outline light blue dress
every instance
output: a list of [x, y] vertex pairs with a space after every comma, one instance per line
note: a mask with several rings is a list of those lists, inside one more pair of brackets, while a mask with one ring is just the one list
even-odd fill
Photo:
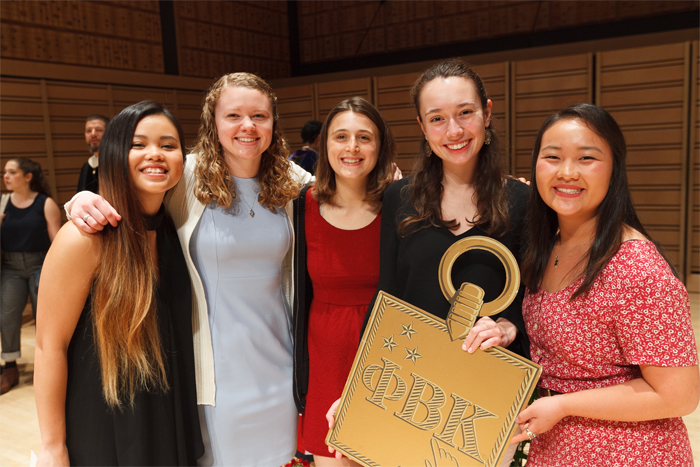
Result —
[[292, 382], [292, 357], [291, 312], [286, 306], [281, 285], [282, 263], [292, 240], [292, 232], [284, 208], [272, 213], [257, 202], [257, 180], [234, 178], [238, 196], [229, 208], [223, 209], [212, 203], [205, 210], [190, 242], [191, 255], [203, 282], [209, 314], [215, 368], [216, 406], [199, 406], [206, 451], [205, 456], [198, 461], [199, 465], [234, 466], [279, 466], [289, 461], [296, 452], [297, 412], [293, 401]]

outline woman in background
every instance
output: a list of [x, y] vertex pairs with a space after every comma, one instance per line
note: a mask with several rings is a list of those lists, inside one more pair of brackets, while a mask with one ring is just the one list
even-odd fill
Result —
[[39, 297], [36, 348], [35, 393], [42, 439], [38, 465], [195, 465], [203, 450], [196, 402], [191, 313], [191, 289], [187, 269], [172, 221], [166, 214], [162, 203], [166, 192], [177, 184], [183, 171], [183, 139], [181, 127], [173, 115], [157, 103], [148, 100], [126, 108], [109, 123], [101, 142], [100, 192], [124, 215], [118, 226], [90, 236], [70, 222], [61, 229], [46, 259]]
[[295, 204], [295, 229], [298, 252], [295, 266], [298, 310], [294, 314], [295, 358], [295, 399], [302, 418], [303, 447], [307, 451], [313, 453], [316, 466], [358, 465], [346, 458], [339, 460], [329, 457], [325, 440], [329, 427], [325, 417], [329, 406], [340, 397], [356, 353], [363, 321], [369, 304], [376, 290], [379, 274], [379, 239], [381, 215], [381, 202], [385, 189], [393, 182], [395, 143], [388, 126], [375, 107], [363, 98], [354, 97], [341, 102], [330, 111], [320, 133], [319, 155], [316, 182], [309, 188], [303, 190]]
[[20, 332], [22, 321], [22, 313], [26, 305], [28, 295], [31, 301], [33, 314], [36, 319], [37, 292], [42, 265], [46, 254], [61, 225], [60, 212], [58, 206], [49, 194], [49, 187], [40, 165], [29, 159], [19, 157], [10, 159], [6, 164], [3, 178], [6, 188], [12, 192], [3, 196], [0, 211], [2, 215], [0, 230], [1, 255], [0, 279], [1, 287], [0, 310], [0, 333], [2, 337], [2, 358], [5, 362], [0, 381], [0, 394], [4, 394], [19, 383], [19, 375], [16, 360], [21, 356], [20, 343]]
[[547, 119], [538, 133], [532, 155], [532, 184], [528, 212], [528, 246], [521, 269], [527, 290], [523, 309], [533, 360], [542, 366], [540, 397], [517, 417], [523, 431], [513, 442], [532, 439], [527, 466], [577, 465], [582, 466], [619, 465], [694, 465], [687, 430], [680, 417], [694, 411], [700, 396], [698, 358], [690, 318], [687, 292], [670, 265], [642, 226], [631, 202], [625, 169], [626, 145], [619, 126], [607, 111], [591, 104], [579, 104], [562, 110]]

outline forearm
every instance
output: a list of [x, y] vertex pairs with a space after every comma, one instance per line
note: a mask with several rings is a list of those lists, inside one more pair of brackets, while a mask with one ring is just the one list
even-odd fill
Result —
[[503, 336], [501, 337], [502, 342], [500, 345], [503, 347], [508, 347], [514, 341], [517, 336], [518, 328], [506, 318], [499, 318], [495, 321], [501, 330]]
[[64, 446], [66, 438], [65, 409], [65, 404], [67, 380], [67, 368], [66, 351], [57, 349], [45, 349], [37, 345], [35, 359], [34, 390], [43, 450]]
[[561, 399], [562, 412], [566, 415], [585, 417], [595, 419], [632, 422], [684, 416], [693, 411], [695, 405], [692, 401], [697, 399], [696, 391], [692, 386], [684, 388], [678, 387], [673, 392], [657, 391], [643, 378], [639, 378], [617, 385], [556, 396]]

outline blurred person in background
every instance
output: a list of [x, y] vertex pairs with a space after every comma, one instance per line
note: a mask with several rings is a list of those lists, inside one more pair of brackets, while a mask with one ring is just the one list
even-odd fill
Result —
[[107, 117], [97, 114], [87, 116], [85, 126], [85, 139], [91, 156], [83, 166], [81, 170], [77, 187], [77, 192], [85, 190], [92, 191], [94, 194], [99, 192], [98, 172], [99, 166], [99, 159], [98, 161], [100, 143], [102, 136], [109, 121]]
[[300, 133], [302, 138], [303, 144], [302, 148], [296, 151], [290, 156], [290, 160], [298, 165], [308, 172], [313, 174], [315, 171], [315, 166], [318, 159], [318, 151], [317, 153], [320, 132], [323, 124], [320, 121], [312, 120], [305, 123]]
[[6, 187], [11, 193], [3, 195], [0, 207], [2, 214], [0, 232], [1, 256], [2, 266], [0, 270], [1, 295], [0, 300], [0, 330], [2, 345], [2, 352], [1, 356], [5, 363], [0, 380], [0, 394], [4, 394], [19, 383], [19, 374], [16, 361], [21, 355], [20, 344], [20, 330], [22, 322], [22, 314], [29, 296], [34, 317], [36, 317], [37, 292], [40, 274], [45, 255], [61, 225], [60, 211], [56, 203], [50, 196], [48, 184], [38, 163], [22, 157], [10, 159], [6, 164], [3, 179]]

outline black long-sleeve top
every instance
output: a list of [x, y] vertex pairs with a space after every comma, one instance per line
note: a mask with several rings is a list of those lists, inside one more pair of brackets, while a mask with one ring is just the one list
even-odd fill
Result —
[[[524, 222], [528, 191], [528, 186], [516, 180], [508, 179], [505, 188], [508, 194], [510, 227], [506, 234], [499, 236], [489, 236], [480, 227], [474, 227], [460, 235], [455, 235], [446, 227], [425, 227], [403, 235], [399, 233], [399, 223], [408, 216], [416, 214], [410, 199], [409, 184], [413, 179], [409, 177], [391, 185], [383, 196], [380, 248], [380, 272], [378, 290], [388, 293], [442, 319], [446, 319], [451, 305], [444, 296], [439, 285], [438, 269], [444, 252], [458, 240], [473, 236], [488, 236], [502, 243], [520, 260], [521, 250], [521, 235], [524, 231]], [[470, 250], [457, 258], [452, 270], [453, 284], [457, 290], [464, 281], [479, 285], [485, 292], [484, 303], [494, 300], [501, 294], [505, 283], [505, 272], [499, 260], [490, 253], [482, 250]], [[506, 318], [518, 328], [518, 335], [508, 349], [529, 358], [529, 343], [526, 335], [521, 310], [525, 287], [521, 284], [518, 295], [507, 309], [491, 317], [494, 321], [499, 317]], [[367, 313], [366, 321], [368, 320], [376, 299], [376, 294]]]

